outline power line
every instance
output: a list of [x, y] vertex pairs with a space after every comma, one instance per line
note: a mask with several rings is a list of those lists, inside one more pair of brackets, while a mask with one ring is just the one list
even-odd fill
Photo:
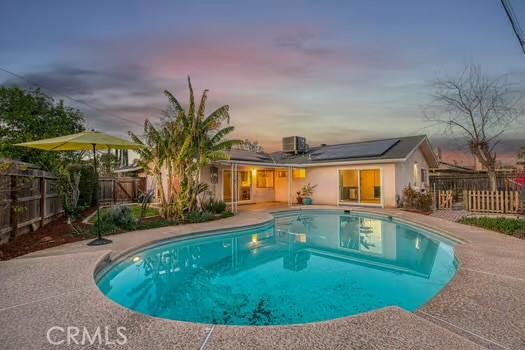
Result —
[[522, 50], [525, 55], [525, 37], [517, 20], [510, 2], [510, 0], [501, 0], [501, 3], [504, 8], [504, 9], [509, 20], [515, 35], [519, 42]]
[[[135, 121], [112, 113], [108, 113], [97, 107], [91, 105], [81, 100], [75, 98], [68, 95], [62, 94], [56, 94], [66, 98], [77, 103], [85, 106], [106, 115], [114, 117], [123, 121], [135, 124], [139, 126], [143, 127], [143, 124]], [[23, 76], [1, 67], [0, 66], [0, 70], [15, 77], [43, 90], [47, 90], [53, 92], [53, 90], [40, 85], [28, 79]]]

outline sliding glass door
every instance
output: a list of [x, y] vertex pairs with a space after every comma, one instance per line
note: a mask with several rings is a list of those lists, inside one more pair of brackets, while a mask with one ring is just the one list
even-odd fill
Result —
[[340, 188], [340, 202], [351, 202], [353, 203], [358, 202], [359, 175], [358, 170], [341, 170], [339, 174], [340, 180], [339, 184]]
[[348, 169], [339, 171], [339, 201], [343, 203], [381, 204], [381, 173], [380, 169]]
[[[238, 190], [239, 196], [238, 201], [249, 201], [251, 198], [251, 189], [252, 185], [250, 173], [251, 172], [242, 170], [237, 172]], [[231, 170], [224, 170], [223, 179], [223, 200], [226, 202], [232, 202], [232, 174]]]
[[360, 202], [362, 203], [381, 204], [381, 192], [380, 169], [367, 169], [365, 170], [360, 170]]

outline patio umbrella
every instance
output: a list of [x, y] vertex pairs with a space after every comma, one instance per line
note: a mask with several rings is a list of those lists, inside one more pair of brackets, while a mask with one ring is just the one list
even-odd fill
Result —
[[[97, 167], [96, 150], [123, 149], [140, 149], [143, 145], [136, 144], [120, 138], [96, 131], [86, 131], [75, 134], [53, 138], [16, 144], [15, 146], [20, 146], [50, 151], [80, 151], [82, 150], [93, 151], [95, 172], [97, 172]], [[92, 241], [87, 245], [101, 245], [111, 243], [111, 240], [102, 238], [100, 227], [100, 209], [98, 197], [98, 183], [95, 189], [97, 216], [97, 239]]]

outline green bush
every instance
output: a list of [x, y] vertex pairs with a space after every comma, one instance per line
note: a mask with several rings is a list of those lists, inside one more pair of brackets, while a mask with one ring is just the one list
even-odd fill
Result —
[[110, 234], [115, 232], [118, 228], [113, 221], [113, 219], [109, 212], [101, 212], [100, 215], [100, 220], [97, 219], [93, 225], [90, 229], [91, 234], [97, 234], [99, 229], [102, 234]]
[[[132, 210], [129, 206], [124, 205], [121, 205], [110, 208], [109, 210], [105, 210], [100, 213], [100, 225], [102, 233], [106, 234], [114, 232], [118, 228], [122, 229], [127, 231], [136, 229], [137, 225], [137, 222], [133, 215]], [[96, 219], [91, 231], [96, 233], [97, 231], [98, 219]]]
[[431, 194], [427, 192], [419, 192], [410, 187], [406, 187], [403, 191], [403, 207], [413, 209], [419, 210], [424, 212], [428, 212], [432, 211], [433, 203], [433, 199]]
[[433, 199], [431, 194], [429, 193], [419, 193], [416, 197], [416, 209], [426, 212], [428, 212], [432, 211], [433, 205]]
[[132, 209], [126, 205], [119, 205], [111, 208], [108, 212], [114, 224], [119, 227], [126, 230], [132, 230], [136, 228], [137, 222], [133, 215]]
[[521, 237], [525, 237], [525, 219], [519, 219], [499, 217], [468, 217], [460, 220], [459, 222], [465, 224], [476, 226], [499, 232], [504, 233], [510, 235]]
[[221, 218], [226, 218], [231, 217], [235, 215], [234, 213], [228, 210], [229, 211], [223, 211], [225, 212], [221, 213]]
[[218, 200], [210, 196], [206, 197], [201, 200], [200, 207], [202, 211], [213, 212], [211, 213], [219, 214], [223, 213], [226, 209], [227, 205], [226, 204], [223, 200]]
[[215, 218], [214, 214], [212, 212], [208, 211], [195, 211], [188, 213], [186, 217], [186, 221], [189, 223], [197, 223], [206, 222], [211, 220]]

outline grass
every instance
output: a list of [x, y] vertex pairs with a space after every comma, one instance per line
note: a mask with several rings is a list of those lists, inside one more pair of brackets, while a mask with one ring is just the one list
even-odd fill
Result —
[[498, 217], [466, 217], [458, 222], [465, 224], [479, 227], [495, 231], [516, 237], [524, 239], [525, 237], [525, 220], [521, 219]]
[[[138, 220], [140, 215], [140, 208], [141, 208], [139, 204], [133, 204], [129, 206], [132, 210], [133, 217]], [[151, 206], [147, 208], [145, 213], [145, 217], [155, 216], [159, 215], [159, 213], [158, 209]], [[96, 221], [96, 215], [94, 215], [90, 218], [89, 222], [93, 225]], [[101, 208], [101, 213], [108, 210], [111, 207], [104, 207], [106, 208]]]

